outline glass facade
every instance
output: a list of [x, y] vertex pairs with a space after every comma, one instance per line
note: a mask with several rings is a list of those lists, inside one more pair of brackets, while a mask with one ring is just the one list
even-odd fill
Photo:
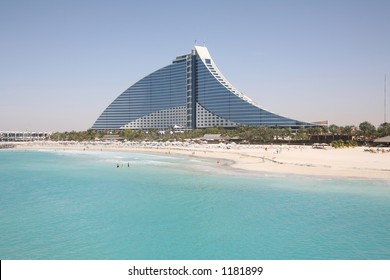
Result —
[[224, 127], [233, 127], [238, 125], [291, 127], [312, 126], [314, 125], [283, 117], [262, 109], [256, 103], [233, 87], [223, 76], [214, 63], [205, 47], [196, 46], [190, 53], [176, 58], [173, 63], [154, 72], [139, 81], [122, 93], [106, 108], [93, 125], [91, 129], [166, 129], [177, 127], [184, 129], [189, 129], [219, 126]]
[[186, 108], [186, 98], [185, 94], [186, 88], [186, 60], [174, 62], [170, 65], [156, 71], [142, 79], [126, 90], [110, 104], [96, 121], [92, 128], [95, 129], [122, 129], [129, 128], [134, 129], [163, 128], [178, 125], [185, 125], [186, 121], [185, 106]]

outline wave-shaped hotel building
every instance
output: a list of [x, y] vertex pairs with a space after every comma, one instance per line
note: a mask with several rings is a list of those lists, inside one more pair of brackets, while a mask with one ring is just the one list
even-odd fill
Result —
[[102, 130], [107, 129], [165, 129], [174, 128], [189, 129], [213, 127], [234, 127], [239, 125], [254, 126], [272, 126], [296, 128], [314, 126], [314, 124], [298, 121], [278, 115], [263, 109], [252, 100], [232, 86], [217, 68], [206, 47], [196, 46], [190, 53], [178, 57], [169, 65], [150, 74], [134, 84], [120, 95], [106, 108], [93, 125], [92, 129]]

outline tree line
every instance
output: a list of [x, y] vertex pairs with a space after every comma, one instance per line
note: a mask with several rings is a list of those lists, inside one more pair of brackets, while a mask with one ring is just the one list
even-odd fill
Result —
[[132, 130], [128, 129], [122, 130], [112, 130], [100, 131], [90, 129], [86, 131], [55, 132], [51, 135], [50, 139], [54, 141], [92, 141], [102, 139], [106, 135], [118, 135], [121, 139], [129, 141], [183, 141], [186, 139], [195, 139], [203, 137], [206, 134], [220, 134], [221, 136], [249, 143], [269, 143], [278, 142], [305, 143], [321, 142], [330, 143], [334, 141], [355, 141], [360, 143], [369, 142], [376, 138], [390, 135], [390, 123], [383, 123], [377, 127], [365, 120], [357, 127], [353, 125], [341, 126], [334, 125], [303, 128], [296, 130], [289, 128], [260, 126], [262, 127], [248, 126], [240, 126], [233, 128], [227, 128], [215, 127], [182, 131], [168, 130], [163, 133], [156, 129], [144, 130]]

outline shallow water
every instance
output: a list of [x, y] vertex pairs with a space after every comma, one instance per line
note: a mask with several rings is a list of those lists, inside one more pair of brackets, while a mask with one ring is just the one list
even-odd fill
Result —
[[299, 177], [259, 174], [250, 177], [242, 173], [230, 174], [231, 170], [217, 166], [215, 162], [193, 158], [123, 152], [77, 151], [28, 151], [9, 150], [0, 152], [0, 259], [390, 259], [390, 182], [346, 179], [324, 179], [316, 177]]

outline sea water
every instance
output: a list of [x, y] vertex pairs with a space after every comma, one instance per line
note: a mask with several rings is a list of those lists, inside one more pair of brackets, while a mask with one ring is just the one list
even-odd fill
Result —
[[180, 157], [124, 152], [86, 151], [36, 151], [2, 150], [0, 154], [0, 259], [161, 259], [187, 260], [194, 259], [390, 259], [390, 182], [347, 179], [329, 179], [317, 177], [272, 175], [267, 173], [251, 175], [224, 167], [212, 160], [201, 160], [194, 157]]

